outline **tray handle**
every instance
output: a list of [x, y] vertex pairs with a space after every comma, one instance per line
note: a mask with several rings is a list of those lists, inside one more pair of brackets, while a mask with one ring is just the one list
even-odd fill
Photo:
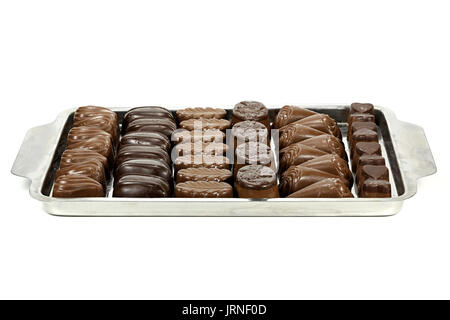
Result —
[[416, 181], [421, 178], [434, 174], [437, 170], [435, 162], [425, 134], [423, 128], [414, 124], [404, 122], [400, 122], [401, 129], [395, 131], [395, 140], [398, 141], [397, 149], [401, 151], [399, 158], [403, 167], [407, 180], [409, 180], [412, 188], [416, 190]]
[[12, 174], [29, 179], [31, 182], [30, 192], [34, 195], [39, 193], [39, 183], [46, 173], [47, 169], [46, 167], [50, 164], [53, 157], [54, 149], [60, 137], [60, 129], [55, 121], [53, 123], [33, 128], [28, 131], [25, 137], [21, 147], [11, 170]]

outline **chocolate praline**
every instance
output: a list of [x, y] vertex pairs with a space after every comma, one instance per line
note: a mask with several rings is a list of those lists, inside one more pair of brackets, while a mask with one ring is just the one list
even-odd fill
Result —
[[349, 114], [357, 113], [361, 113], [374, 114], [374, 105], [370, 103], [352, 103], [350, 107]]
[[162, 178], [170, 184], [172, 178], [172, 173], [171, 169], [164, 160], [148, 159], [135, 159], [133, 160], [128, 160], [119, 164], [115, 171], [115, 178], [120, 181], [120, 178], [127, 175], [158, 176]]
[[201, 118], [206, 119], [210, 119], [212, 118], [217, 119], [221, 119], [225, 118], [227, 112], [223, 109], [207, 107], [205, 108], [197, 107], [195, 108], [187, 108], [179, 110], [176, 113], [177, 117], [180, 122], [185, 120], [192, 119], [199, 119]]
[[358, 193], [358, 196], [362, 198], [387, 198], [391, 197], [391, 185], [388, 181], [382, 180], [377, 180], [369, 179], [363, 182], [361, 186]]
[[293, 193], [288, 196], [288, 198], [353, 198], [354, 196], [346, 185], [339, 179], [332, 179], [328, 178], [315, 183]]
[[281, 178], [280, 187], [280, 191], [283, 196], [286, 196], [304, 188], [310, 185], [328, 178], [341, 179], [346, 186], [350, 186], [348, 180], [342, 178], [334, 174], [309, 167], [307, 167], [300, 165], [292, 166], [282, 174]]
[[170, 119], [164, 118], [158, 119], [160, 118], [140, 118], [129, 123], [126, 129], [126, 133], [143, 132], [158, 132], [170, 137], [172, 133], [177, 129], [176, 124]]
[[240, 198], [257, 198], [261, 199], [266, 198], [279, 198], [279, 193], [277, 183], [277, 175], [271, 168], [260, 165], [249, 165], [241, 168], [236, 175], [236, 183], [235, 187]]
[[[343, 138], [339, 127], [334, 119], [325, 114], [315, 114], [294, 122], [287, 125], [288, 126], [298, 124], [306, 126], [324, 132], [322, 133], [333, 135], [340, 139]], [[287, 126], [279, 129], [281, 130]]]
[[268, 130], [270, 130], [270, 122], [268, 110], [262, 103], [254, 101], [242, 101], [236, 105], [233, 109], [232, 120], [233, 124], [243, 121], [250, 120], [260, 122], [265, 125]]
[[74, 198], [97, 197], [104, 197], [105, 193], [104, 189], [101, 183], [91, 178], [81, 175], [62, 175], [55, 179], [53, 190], [53, 197], [60, 198]]
[[121, 148], [124, 146], [130, 145], [153, 146], [157, 146], [168, 152], [171, 148], [171, 144], [169, 138], [165, 135], [161, 133], [157, 132], [132, 132], [134, 133], [129, 133], [123, 136], [120, 144]]
[[288, 124], [316, 114], [318, 114], [316, 112], [306, 109], [300, 107], [292, 106], [285, 106], [280, 109], [280, 110], [274, 120], [274, 128], [278, 129]]
[[100, 183], [105, 187], [106, 185], [106, 180], [105, 169], [103, 165], [99, 160], [95, 159], [86, 159], [86, 161], [82, 163], [72, 164], [58, 170], [55, 175], [56, 179], [61, 176], [72, 175], [79, 175], [91, 178]]
[[158, 176], [129, 175], [126, 175], [119, 179], [115, 184], [114, 188], [113, 197], [140, 198], [159, 198], [166, 197], [170, 196], [170, 186], [166, 180]]
[[187, 182], [177, 183], [175, 190], [175, 196], [183, 198], [233, 198], [233, 190], [232, 186], [227, 183], [223, 182], [209, 181], [189, 181]]
[[145, 159], [162, 160], [168, 164], [171, 164], [171, 160], [168, 153], [165, 150], [158, 146], [153, 146], [131, 145], [125, 145], [120, 148], [118, 154], [116, 158], [116, 166], [121, 163], [128, 160], [137, 159]]
[[233, 126], [231, 133], [233, 137], [234, 141], [234, 149], [240, 144], [247, 142], [259, 142], [267, 144], [270, 144], [269, 136], [267, 128], [261, 123], [256, 121], [247, 120], [238, 123]]
[[230, 181], [232, 177], [232, 173], [230, 170], [226, 169], [200, 167], [198, 168], [192, 168], [182, 169], [178, 171], [176, 182], [197, 181], [207, 181], [226, 182]]
[[258, 142], [249, 142], [238, 145], [236, 149], [235, 154], [234, 174], [236, 175], [240, 168], [247, 165], [261, 165], [271, 167], [273, 160], [273, 158], [270, 147], [267, 146], [267, 144]]

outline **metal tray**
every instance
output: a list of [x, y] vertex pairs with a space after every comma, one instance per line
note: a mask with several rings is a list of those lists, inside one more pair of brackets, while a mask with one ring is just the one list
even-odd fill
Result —
[[[30, 193], [32, 197], [42, 202], [46, 211], [51, 214], [62, 216], [386, 216], [395, 214], [400, 211], [403, 201], [414, 195], [417, 189], [417, 180], [437, 172], [432, 154], [422, 128], [416, 125], [399, 121], [390, 110], [377, 106], [375, 112], [379, 129], [380, 143], [390, 171], [393, 194], [391, 198], [317, 199], [298, 199], [288, 198], [266, 199], [244, 199], [240, 198], [220, 199], [151, 198], [135, 199], [113, 198], [109, 196], [104, 198], [91, 198], [61, 199], [50, 197], [55, 174], [59, 166], [59, 162], [67, 141], [67, 135], [72, 126], [75, 108], [62, 112], [53, 123], [33, 128], [27, 133], [12, 169], [12, 174], [31, 180]], [[344, 138], [347, 133], [347, 118], [349, 106], [343, 105], [322, 105], [320, 106], [300, 106], [319, 112], [327, 114], [337, 120]], [[118, 113], [120, 122], [128, 109], [120, 108], [112, 110]], [[271, 119], [278, 111], [280, 107], [269, 107]], [[179, 108], [169, 108], [175, 111]]]

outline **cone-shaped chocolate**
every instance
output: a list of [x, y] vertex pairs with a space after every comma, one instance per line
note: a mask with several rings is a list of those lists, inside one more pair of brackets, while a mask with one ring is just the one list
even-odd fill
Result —
[[348, 159], [345, 149], [344, 145], [343, 145], [342, 141], [332, 135], [327, 135], [325, 134], [302, 141], [302, 144], [316, 148], [330, 154], [337, 154], [342, 158], [346, 160]]
[[291, 166], [295, 165], [299, 165], [305, 162], [324, 155], [329, 154], [316, 148], [304, 145], [300, 141], [299, 143], [295, 143], [285, 148], [280, 151], [280, 170], [283, 171]]
[[290, 194], [322, 180], [329, 178], [341, 179], [343, 183], [348, 185], [348, 181], [340, 178], [339, 176], [335, 175], [319, 170], [298, 165], [299, 166], [293, 166], [283, 173], [282, 176], [280, 186], [280, 193], [284, 196]]
[[353, 194], [352, 194], [347, 186], [339, 179], [330, 178], [315, 183], [296, 192], [289, 195], [288, 198], [353, 198]]
[[298, 107], [292, 106], [286, 106], [282, 107], [277, 115], [274, 120], [274, 128], [280, 128], [298, 120], [300, 120], [309, 116], [317, 114], [316, 112], [306, 109]]
[[[333, 135], [341, 140], [342, 135], [339, 127], [334, 119], [325, 114], [314, 114], [316, 115], [309, 116], [303, 119], [294, 122], [288, 125], [288, 126], [296, 124], [301, 124], [320, 131], [324, 133]], [[287, 126], [280, 129], [281, 130]]]
[[349, 168], [347, 162], [343, 159], [335, 154], [331, 154], [323, 156], [308, 161], [302, 164], [303, 166], [308, 167], [327, 172], [334, 175], [338, 176], [350, 182], [350, 186], [352, 185], [353, 177], [352, 173]]
[[313, 137], [319, 136], [325, 134], [318, 130], [299, 124], [291, 124], [280, 129], [280, 135], [279, 142], [282, 149], [294, 143], [303, 141]]

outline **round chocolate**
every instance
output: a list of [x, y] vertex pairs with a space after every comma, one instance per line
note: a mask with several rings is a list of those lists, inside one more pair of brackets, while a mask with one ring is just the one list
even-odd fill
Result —
[[238, 123], [233, 126], [232, 131], [232, 136], [236, 138], [236, 143], [238, 144], [246, 142], [260, 142], [267, 143], [268, 137], [268, 131], [266, 127], [261, 123], [255, 121], [247, 120]]
[[249, 120], [258, 121], [262, 121], [268, 117], [268, 109], [262, 103], [254, 101], [243, 101], [236, 105], [233, 110], [233, 116], [242, 121]]
[[236, 178], [236, 182], [242, 187], [248, 189], [257, 189], [255, 190], [269, 189], [277, 184], [277, 176], [275, 172], [270, 168], [265, 166], [259, 165], [249, 165], [241, 168], [238, 172]]
[[244, 143], [237, 146], [236, 151], [236, 163], [239, 164], [269, 165], [272, 161], [271, 150], [265, 143], [255, 142], [247, 142], [249, 143]]

